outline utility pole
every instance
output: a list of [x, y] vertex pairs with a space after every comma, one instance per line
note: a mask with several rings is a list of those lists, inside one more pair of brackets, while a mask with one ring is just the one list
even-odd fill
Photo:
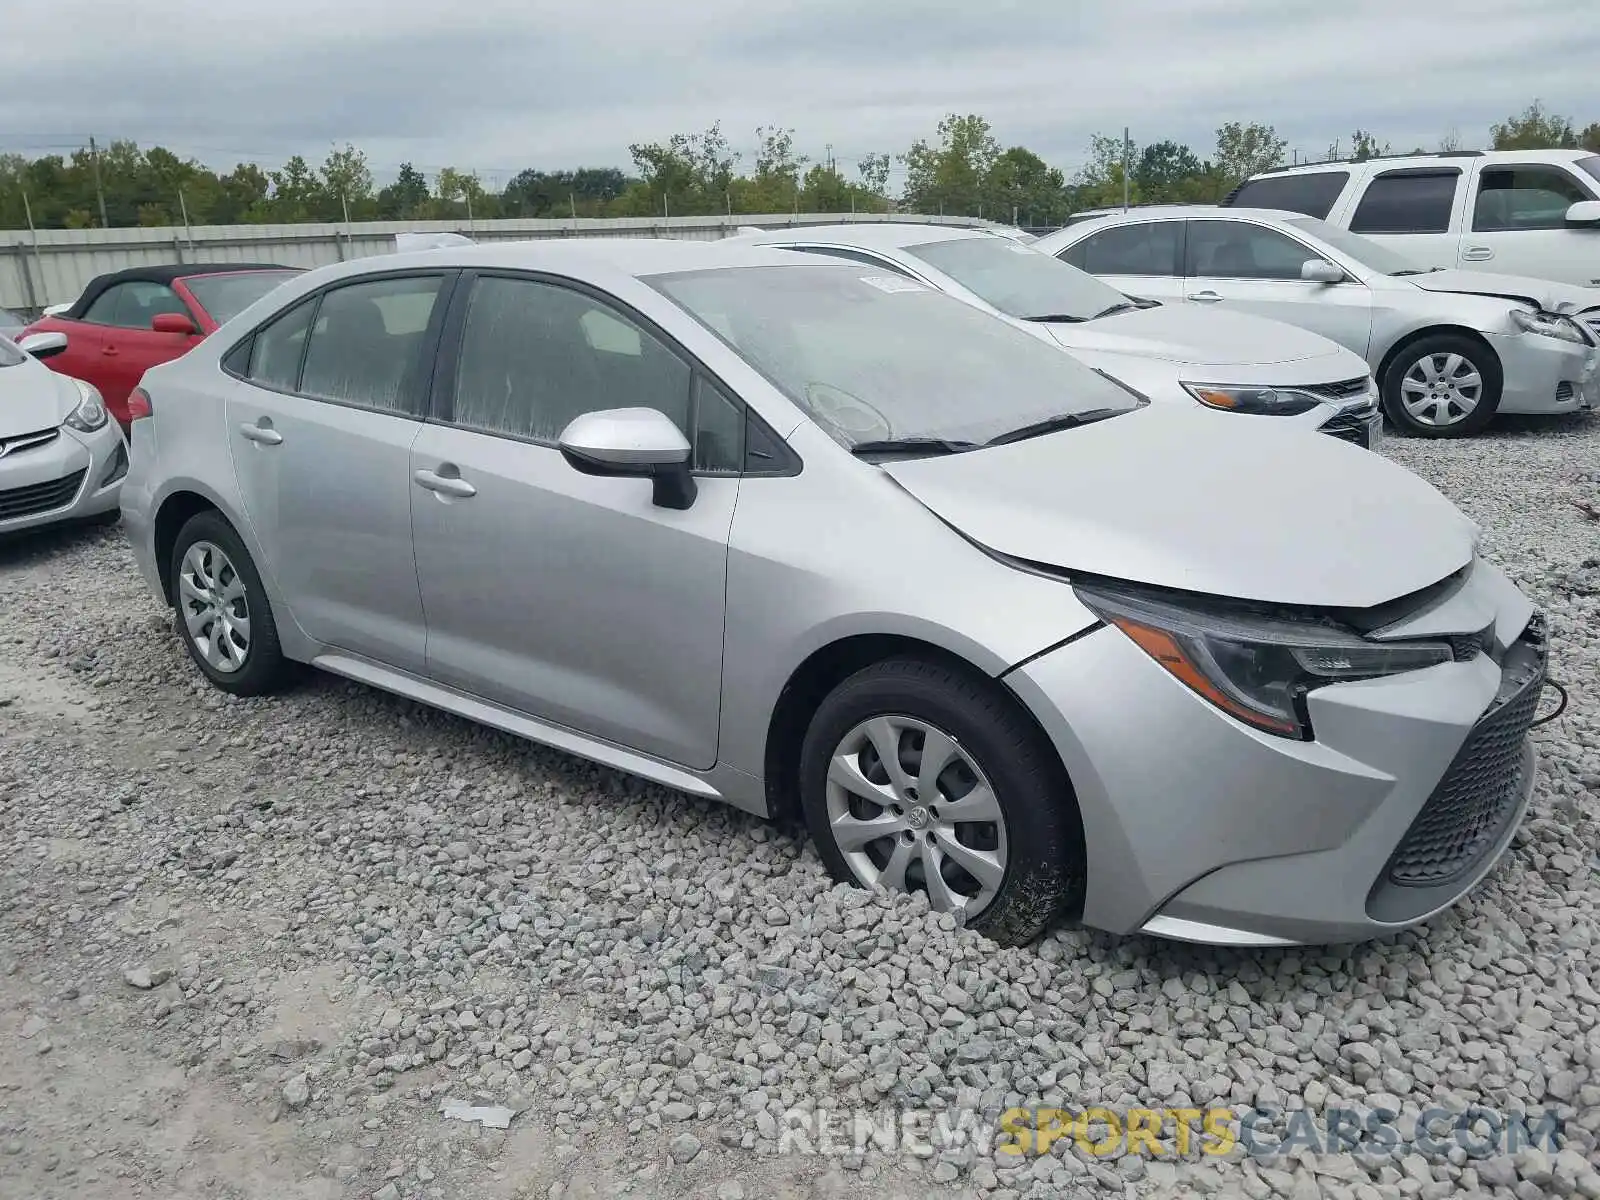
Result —
[[1131, 139], [1129, 127], [1125, 127], [1123, 143], [1123, 208], [1126, 213], [1130, 206], [1130, 182]]
[[96, 139], [91, 135], [89, 140], [92, 172], [95, 186], [102, 228], [109, 228], [107, 213], [100, 172]]
[[575, 222], [577, 218], [575, 203], [575, 193], [569, 191], [569, 209], [571, 217]]

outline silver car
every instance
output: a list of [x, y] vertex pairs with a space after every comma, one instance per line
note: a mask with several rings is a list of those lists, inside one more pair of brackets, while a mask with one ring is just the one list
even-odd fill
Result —
[[62, 522], [88, 520], [109, 523], [118, 519], [120, 486], [130, 463], [120, 426], [110, 418], [97, 390], [90, 384], [52, 372], [39, 361], [64, 351], [68, 338], [59, 332], [24, 336], [19, 343], [0, 336], [0, 536]]
[[1147, 402], [1035, 337], [900, 275], [773, 250], [622, 238], [460, 247], [341, 263], [293, 279], [141, 384], [122, 510], [138, 563], [200, 671], [226, 692], [260, 694], [306, 663], [753, 813], [802, 812], [824, 862], [841, 881], [917, 892], [1004, 942], [1027, 940], [1064, 911], [1106, 930], [1255, 945], [1362, 938], [1416, 922], [1454, 902], [1486, 874], [1512, 840], [1535, 778], [1527, 732], [1545, 679], [1545, 636], [1531, 603], [1476, 551], [1477, 529], [1432, 487], [1388, 460], [1339, 441]]
[[1206, 407], [1233, 420], [1268, 421], [1321, 432], [1373, 449], [1382, 431], [1377, 387], [1363, 358], [1328, 339], [1284, 323], [1247, 315], [1210, 312], [1128, 295], [1082, 271], [991, 231], [943, 227], [906, 222], [756, 231], [738, 238], [738, 244], [764, 245], [863, 263], [929, 285], [1057, 344], [1085, 363], [1161, 402]]
[[1035, 246], [1132, 293], [1174, 304], [1268, 316], [1321, 334], [1364, 356], [1378, 381], [1385, 412], [1398, 429], [1430, 437], [1466, 436], [1481, 431], [1497, 413], [1552, 415], [1596, 407], [1600, 399], [1600, 291], [1538, 280], [1454, 270], [1425, 270], [1393, 250], [1309, 216], [1279, 211], [1205, 206], [1161, 206], [1083, 220], [1040, 239]]

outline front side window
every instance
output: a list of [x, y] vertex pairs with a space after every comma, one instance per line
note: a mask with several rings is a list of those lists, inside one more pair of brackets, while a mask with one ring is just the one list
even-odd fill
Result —
[[665, 414], [683, 430], [688, 431], [692, 369], [657, 338], [617, 310], [573, 289], [533, 280], [491, 277], [479, 279], [472, 290], [461, 340], [453, 412], [455, 423], [487, 432], [512, 435], [553, 446], [572, 420], [589, 412], [628, 407], [650, 407]]
[[1570, 205], [1595, 198], [1572, 176], [1559, 168], [1541, 165], [1485, 168], [1480, 175], [1474, 213], [1473, 229], [1480, 232], [1560, 229], [1565, 227], [1565, 214]]
[[1232, 207], [1291, 211], [1325, 220], [1350, 179], [1348, 171], [1338, 170], [1273, 176], [1248, 181], [1235, 191], [1225, 203]]
[[1368, 186], [1351, 220], [1351, 232], [1383, 234], [1442, 233], [1449, 231], [1451, 213], [1460, 176], [1459, 170], [1429, 174], [1397, 173], [1377, 176]]
[[166, 285], [148, 281], [131, 281], [114, 285], [100, 294], [81, 318], [87, 322], [129, 329], [150, 329], [154, 316], [164, 313], [174, 313], [189, 316], [188, 310], [174, 291]]
[[1300, 229], [1369, 269], [1387, 275], [1413, 275], [1421, 273], [1412, 260], [1393, 250], [1358, 234], [1354, 234], [1315, 218], [1298, 217], [1285, 219], [1285, 225]]
[[1000, 238], [985, 236], [949, 239], [907, 247], [907, 253], [929, 264], [1002, 313], [1025, 320], [1056, 319], [1087, 321], [1110, 311], [1130, 306], [1127, 297], [1100, 280], [1052, 256]]
[[310, 396], [393, 412], [419, 415], [424, 405], [421, 371], [428, 327], [443, 280], [439, 275], [385, 278], [338, 287], [322, 295], [306, 350], [298, 391]]
[[1301, 243], [1271, 228], [1236, 221], [1214, 220], [1196, 220], [1189, 223], [1187, 270], [1191, 277], [1201, 277], [1281, 281], [1300, 280], [1303, 263], [1319, 256]]
[[1181, 238], [1181, 223], [1174, 221], [1160, 221], [1114, 226], [1092, 234], [1059, 256], [1066, 262], [1093, 275], [1124, 275], [1172, 277], [1178, 273]]
[[295, 276], [299, 272], [285, 270], [280, 272], [268, 271], [255, 271], [195, 276], [184, 279], [185, 285], [196, 301], [217, 324], [223, 324], [282, 283]]
[[1037, 337], [915, 281], [858, 266], [820, 264], [802, 269], [766, 266], [680, 272], [644, 278], [761, 372], [833, 438], [846, 447], [885, 439], [930, 438], [976, 443], [1047, 418], [1093, 410], [1132, 411], [1141, 402], [1122, 387]]

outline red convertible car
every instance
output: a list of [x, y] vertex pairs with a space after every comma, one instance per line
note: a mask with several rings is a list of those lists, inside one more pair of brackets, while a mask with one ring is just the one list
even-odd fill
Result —
[[67, 349], [46, 361], [57, 372], [92, 383], [99, 391], [108, 410], [127, 432], [130, 423], [128, 397], [147, 369], [181, 356], [206, 335], [279, 284], [299, 273], [298, 269], [264, 264], [215, 263], [132, 268], [95, 277], [68, 309], [30, 324], [26, 333], [60, 332], [67, 335]]

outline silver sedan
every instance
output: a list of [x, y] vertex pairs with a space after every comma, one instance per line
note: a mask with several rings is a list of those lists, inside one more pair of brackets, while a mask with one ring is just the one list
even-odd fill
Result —
[[1543, 626], [1526, 596], [1476, 552], [1476, 528], [1440, 494], [1392, 461], [1340, 441], [1148, 402], [1039, 338], [902, 275], [778, 250], [619, 238], [455, 247], [327, 266], [283, 284], [181, 358], [145, 373], [123, 513], [137, 561], [200, 672], [223, 691], [260, 694], [306, 663], [756, 814], [803, 812], [821, 857], [840, 880], [918, 893], [1006, 943], [1029, 939], [1064, 910], [1107, 930], [1253, 945], [1364, 938], [1423, 920], [1472, 889], [1511, 844], [1535, 778], [1528, 732], [1545, 678]]
[[1385, 413], [1398, 429], [1425, 437], [1463, 436], [1479, 432], [1499, 413], [1552, 415], [1600, 407], [1600, 291], [1531, 279], [1454, 270], [1424, 270], [1392, 250], [1311, 217], [1278, 211], [1192, 206], [1157, 206], [1080, 221], [1038, 240], [1035, 247], [1100, 276], [1123, 291], [1172, 303], [1267, 316], [1317, 332], [1363, 355], [1378, 381]]
[[120, 486], [130, 463], [120, 426], [110, 419], [97, 390], [88, 383], [57, 374], [37, 360], [60, 353], [67, 345], [66, 334], [47, 333], [25, 336], [19, 343], [0, 336], [0, 536], [76, 519], [113, 522], [118, 518]]

